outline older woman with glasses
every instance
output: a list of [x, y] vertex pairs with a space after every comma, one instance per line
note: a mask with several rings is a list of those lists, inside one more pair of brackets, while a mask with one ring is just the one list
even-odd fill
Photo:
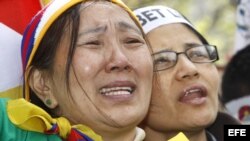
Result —
[[185, 17], [175, 10], [164, 6], [148, 6], [134, 11], [140, 21], [153, 49], [154, 69], [157, 75], [154, 85], [151, 104], [148, 116], [145, 120], [144, 125], [145, 125], [146, 137], [145, 141], [155, 140], [160, 141], [165, 141], [174, 135], [181, 131], [188, 137], [190, 141], [210, 141], [223, 140], [221, 135], [217, 136], [206, 129], [206, 128], [214, 123], [217, 117], [219, 109], [219, 104], [218, 95], [220, 78], [215, 64], [213, 63], [219, 59], [216, 46], [209, 44], [206, 40], [193, 26]]

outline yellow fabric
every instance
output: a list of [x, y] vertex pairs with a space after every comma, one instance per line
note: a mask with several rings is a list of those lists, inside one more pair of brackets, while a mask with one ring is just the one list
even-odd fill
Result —
[[22, 86], [18, 86], [13, 88], [12, 88], [5, 91], [0, 92], [0, 98], [9, 98], [13, 99], [22, 98], [23, 97], [22, 92]]
[[53, 0], [40, 0], [40, 2], [43, 8], [45, 6]]
[[77, 129], [91, 138], [96, 141], [102, 141], [102, 137], [97, 134], [88, 127], [83, 125], [76, 125], [71, 127], [71, 126], [69, 122], [66, 118], [62, 117], [56, 118], [52, 118], [49, 114], [39, 107], [28, 102], [24, 99], [20, 98], [22, 99], [17, 99], [8, 101], [7, 110], [8, 116], [11, 122], [21, 128], [26, 130], [44, 133], [44, 131], [51, 129], [53, 124], [57, 123], [58, 124], [60, 137], [64, 139], [66, 139], [71, 130], [71, 128], [75, 128]]
[[181, 132], [176, 135], [176, 136], [169, 140], [167, 141], [189, 141], [187, 137]]
[[[66, 139], [69, 134], [71, 130], [71, 128], [74, 128], [80, 131], [84, 134], [91, 138], [95, 141], [103, 141], [101, 136], [97, 134], [91, 129], [88, 127], [84, 125], [77, 125], [71, 126], [69, 121], [66, 118], [62, 117], [56, 118], [52, 118], [49, 114], [39, 107], [29, 102], [22, 98], [18, 99], [10, 100], [8, 101], [7, 110], [8, 116], [11, 122], [17, 126], [25, 130], [38, 132], [43, 133], [46, 131], [51, 129], [53, 124], [57, 123], [60, 132], [59, 133], [60, 137], [64, 139]], [[168, 141], [189, 141], [183, 133], [180, 133]]]

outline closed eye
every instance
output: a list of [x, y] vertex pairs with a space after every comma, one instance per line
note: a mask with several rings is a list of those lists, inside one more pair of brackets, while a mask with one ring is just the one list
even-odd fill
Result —
[[79, 47], [90, 48], [99, 48], [102, 43], [98, 40], [93, 40], [91, 41], [82, 42], [76, 45]]
[[129, 39], [125, 42], [128, 44], [138, 43], [142, 43], [140, 40], [136, 39]]
[[124, 45], [129, 48], [135, 48], [143, 46], [145, 44], [146, 44], [144, 40], [136, 38], [128, 38], [124, 40]]
[[100, 42], [96, 40], [97, 41], [90, 41], [82, 44], [85, 45], [100, 45]]

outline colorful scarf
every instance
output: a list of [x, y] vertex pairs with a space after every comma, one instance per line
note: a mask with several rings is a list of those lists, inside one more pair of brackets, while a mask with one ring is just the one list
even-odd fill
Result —
[[7, 108], [8, 116], [11, 122], [20, 128], [25, 130], [43, 133], [46, 134], [58, 134], [62, 139], [66, 139], [68, 141], [102, 141], [102, 137], [96, 133], [88, 127], [84, 125], [77, 125], [71, 126], [69, 121], [66, 118], [62, 117], [56, 118], [52, 118], [49, 114], [39, 107], [29, 102], [28, 102], [24, 99], [17, 99], [15, 100], [9, 100], [8, 103]]
[[[11, 122], [15, 125], [22, 129], [30, 131], [38, 132], [46, 134], [58, 134], [61, 138], [66, 140], [69, 141], [103, 141], [102, 137], [94, 132], [93, 130], [88, 127], [84, 125], [77, 125], [71, 126], [69, 121], [66, 118], [62, 117], [56, 118], [52, 118], [49, 114], [39, 107], [29, 102], [28, 102], [24, 99], [17, 99], [15, 100], [10, 100], [8, 101], [7, 110], [8, 116]], [[180, 132], [179, 134], [167, 141], [188, 141], [188, 140], [184, 134]], [[144, 132], [137, 129], [138, 134], [143, 134], [142, 137], [145, 137]], [[137, 141], [142, 140], [141, 136], [136, 136], [135, 141]]]

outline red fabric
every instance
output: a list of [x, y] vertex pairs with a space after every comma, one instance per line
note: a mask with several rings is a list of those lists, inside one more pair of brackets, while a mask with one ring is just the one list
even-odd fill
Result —
[[[67, 137], [67, 141], [93, 141], [92, 139], [87, 136], [86, 135], [86, 138], [84, 134], [80, 132], [75, 129], [72, 128], [69, 135]], [[47, 134], [59, 134], [60, 130], [59, 132], [59, 128], [57, 124], [54, 124], [50, 130], [44, 132]]]
[[67, 139], [67, 141], [88, 141], [82, 136], [80, 135], [82, 134], [80, 134], [74, 129], [72, 129]]
[[41, 9], [41, 6], [39, 0], [0, 0], [0, 22], [1, 22], [9, 27], [13, 29], [21, 34], [23, 34], [24, 31], [27, 25], [30, 21], [33, 16]]
[[250, 115], [250, 106], [249, 105], [245, 105], [241, 107], [238, 113], [238, 117], [241, 121], [245, 120], [243, 119], [247, 117]]

